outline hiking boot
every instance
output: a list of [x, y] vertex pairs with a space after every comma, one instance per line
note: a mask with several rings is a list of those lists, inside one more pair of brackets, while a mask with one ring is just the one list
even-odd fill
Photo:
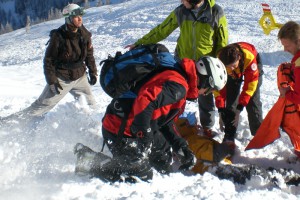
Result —
[[231, 157], [234, 153], [234, 151], [231, 146], [226, 143], [216, 143], [215, 145], [214, 143], [213, 151], [214, 149], [213, 157], [213, 161], [219, 163], [217, 162], [221, 162], [223, 159], [227, 164], [230, 161], [231, 163], [231, 160], [225, 160], [227, 159], [225, 158]]
[[229, 153], [232, 157], [234, 154], [236, 146], [234, 140], [232, 140], [224, 139], [222, 143], [224, 145], [228, 146], [229, 150]]
[[203, 131], [203, 135], [208, 137], [209, 138], [213, 138], [214, 137], [212, 129], [208, 128], [204, 128]]
[[85, 175], [90, 174], [90, 171], [92, 167], [94, 168], [98, 168], [102, 167], [102, 165], [110, 161], [111, 159], [110, 157], [100, 152], [96, 152], [94, 151], [90, 148], [80, 143], [77, 143], [74, 148], [74, 155], [75, 153], [77, 159], [76, 162], [75, 173], [78, 175]]
[[111, 182], [126, 182], [135, 183], [139, 181], [139, 180], [146, 181], [151, 180], [153, 176], [153, 171], [151, 168], [147, 159], [140, 158], [136, 157], [137, 158], [131, 158], [126, 155], [122, 155], [122, 156], [113, 157], [110, 162], [105, 163], [102, 167], [95, 168], [94, 166], [91, 170], [93, 178], [94, 177], [95, 177], [99, 178], [104, 181]]
[[76, 162], [75, 173], [78, 175], [87, 175], [90, 169], [94, 158], [96, 153], [93, 150], [86, 146], [80, 143], [77, 143], [74, 148], [74, 153], [76, 156]]

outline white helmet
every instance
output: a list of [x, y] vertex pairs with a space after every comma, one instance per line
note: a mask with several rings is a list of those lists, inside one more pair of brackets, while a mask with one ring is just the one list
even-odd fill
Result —
[[63, 8], [63, 12], [62, 13], [64, 17], [75, 16], [81, 15], [79, 16], [81, 16], [85, 14], [84, 10], [85, 9], [81, 7], [76, 4], [72, 4], [74, 3], [70, 4], [69, 4]]
[[[217, 58], [212, 57], [208, 56], [204, 56], [196, 63], [196, 67], [199, 74], [202, 75], [200, 78], [201, 84], [203, 88], [209, 87], [209, 88], [217, 90], [221, 90], [226, 84], [227, 80], [227, 74], [226, 69], [223, 63]], [[201, 80], [202, 79], [207, 79], [205, 80]]]

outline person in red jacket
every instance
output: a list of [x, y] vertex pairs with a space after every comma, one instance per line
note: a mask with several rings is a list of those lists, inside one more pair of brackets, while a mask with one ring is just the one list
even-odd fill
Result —
[[[228, 80], [226, 86], [221, 90], [215, 92], [215, 100], [220, 116], [220, 127], [222, 131], [224, 130], [225, 134], [223, 142], [231, 143], [233, 148], [235, 147], [234, 138], [235, 138], [240, 114], [245, 106], [246, 107], [251, 134], [254, 136], [262, 121], [262, 104], [260, 100], [260, 87], [262, 83], [262, 66], [259, 55], [253, 45], [245, 42], [239, 42], [228, 45], [220, 50], [218, 57], [225, 64], [228, 75]], [[240, 89], [243, 82], [243, 87], [240, 93]]]
[[289, 21], [279, 30], [278, 34], [278, 38], [281, 42], [284, 48], [284, 51], [286, 51], [290, 53], [294, 56], [291, 61], [292, 67], [291, 65], [291, 69], [293, 72], [294, 86], [292, 91], [290, 87], [285, 88], [281, 87], [280, 90], [280, 94], [285, 97], [290, 101], [296, 104], [300, 104], [300, 25], [297, 23], [293, 21]]
[[129, 178], [138, 177], [142, 180], [147, 180], [151, 179], [153, 174], [152, 167], [161, 173], [168, 173], [172, 171], [171, 165], [172, 161], [172, 152], [177, 156], [180, 163], [179, 170], [184, 171], [193, 167], [195, 163], [195, 156], [189, 148], [186, 140], [182, 138], [175, 124], [175, 122], [184, 111], [187, 99], [197, 99], [198, 95], [205, 95], [209, 93], [213, 90], [220, 90], [226, 83], [227, 79], [227, 75], [225, 67], [219, 59], [211, 57], [204, 57], [196, 63], [192, 60], [187, 58], [183, 59], [181, 64], [182, 72], [167, 69], [152, 76], [149, 79], [141, 81], [141, 85], [137, 84], [134, 98], [114, 98], [108, 106], [105, 115], [102, 120], [102, 132], [104, 141], [113, 156], [112, 161], [103, 165], [99, 164], [91, 168], [91, 175], [106, 181], [113, 182], [120, 180], [122, 176]]
[[273, 106], [264, 119], [254, 138], [250, 142], [247, 146], [246, 150], [262, 148], [272, 143], [280, 137], [280, 128], [287, 133], [294, 148], [294, 152], [296, 155], [296, 160], [300, 158], [300, 130], [299, 126], [300, 118], [299, 111], [300, 113], [300, 25], [293, 21], [289, 21], [282, 26], [278, 33], [278, 38], [281, 42], [284, 48], [284, 50], [290, 53], [294, 56], [291, 61], [291, 63], [283, 63], [278, 67], [277, 74], [277, 83], [280, 95], [277, 101]]
[[[281, 97], [285, 97], [286, 99], [287, 100], [296, 105], [297, 105], [299, 109], [300, 99], [300, 25], [297, 23], [293, 21], [289, 21], [282, 26], [278, 33], [278, 38], [281, 42], [284, 48], [284, 51], [290, 52], [293, 56], [293, 57], [291, 61], [291, 66], [290, 70], [292, 75], [291, 78], [293, 81], [293, 87], [279, 87], [280, 95]], [[294, 153], [300, 158], [300, 153], [299, 146], [300, 136], [298, 131], [297, 136], [293, 139], [293, 143], [295, 147]]]

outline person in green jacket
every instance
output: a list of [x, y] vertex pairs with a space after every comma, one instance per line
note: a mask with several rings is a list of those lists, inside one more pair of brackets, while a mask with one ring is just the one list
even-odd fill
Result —
[[[223, 10], [220, 6], [215, 3], [215, 0], [182, 0], [182, 4], [172, 11], [168, 17], [160, 24], [151, 30], [148, 34], [137, 40], [134, 44], [128, 45], [124, 48], [132, 49], [136, 46], [146, 44], [158, 43], [168, 37], [172, 32], [178, 28], [180, 29], [180, 34], [178, 38], [174, 57], [179, 61], [184, 58], [196, 60], [205, 55], [216, 57], [218, 50], [227, 45], [228, 43], [228, 37], [227, 20]], [[200, 122], [204, 130], [205, 135], [212, 137], [212, 128], [215, 122], [214, 117], [214, 113], [215, 107], [213, 95], [212, 93], [199, 96], [198, 100], [200, 117]]]

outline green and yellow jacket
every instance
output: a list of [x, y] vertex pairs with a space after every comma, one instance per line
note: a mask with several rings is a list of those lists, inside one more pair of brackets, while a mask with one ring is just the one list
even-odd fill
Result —
[[180, 59], [185, 58], [189, 58], [197, 61], [201, 56], [206, 55], [214, 56], [215, 58], [217, 51], [228, 44], [228, 36], [227, 21], [222, 8], [219, 5], [215, 4], [215, 0], [205, 0], [205, 4], [202, 6], [197, 15], [194, 14], [192, 10], [186, 9], [183, 4], [178, 7], [160, 24], [153, 29], [147, 34], [136, 42], [135, 45], [157, 43], [168, 37], [175, 29], [180, 28], [180, 34], [177, 40], [177, 44], [175, 52], [175, 56]]

